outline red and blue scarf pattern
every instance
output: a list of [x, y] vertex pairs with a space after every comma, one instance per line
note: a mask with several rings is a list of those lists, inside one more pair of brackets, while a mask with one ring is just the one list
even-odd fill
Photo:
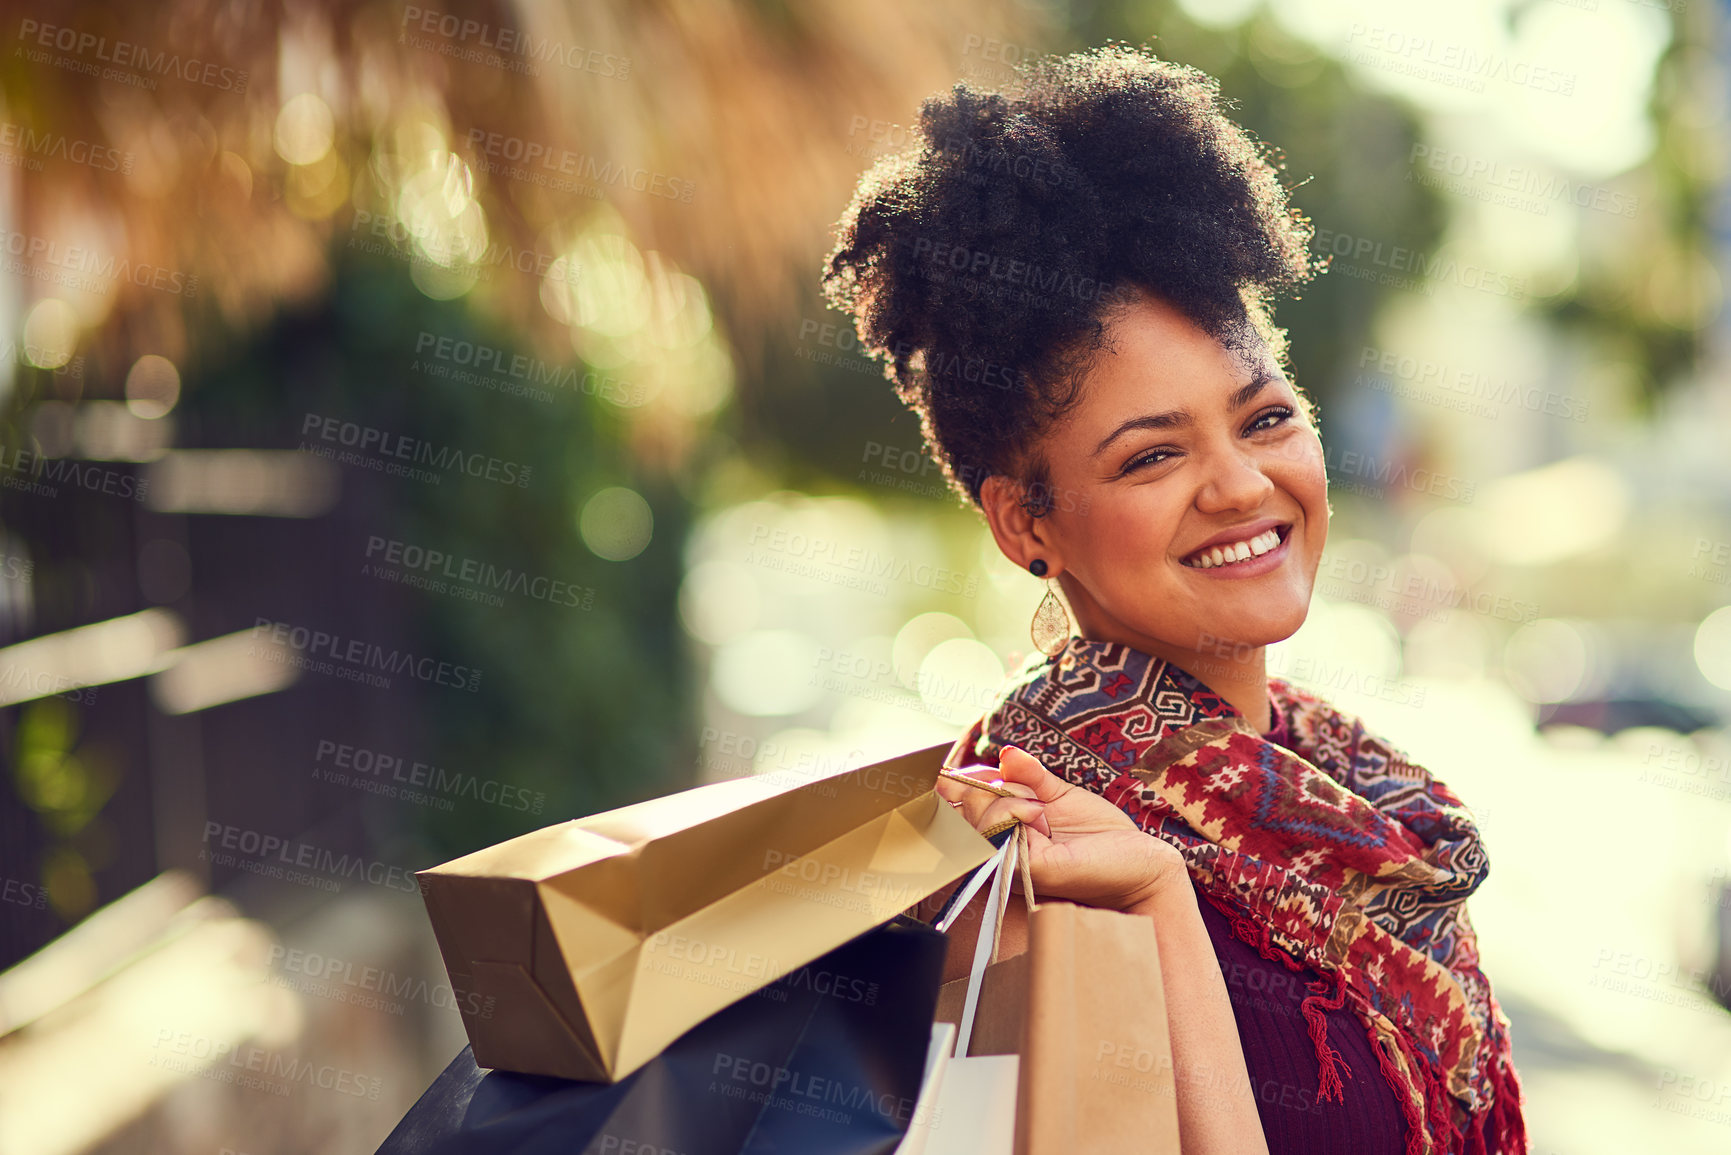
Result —
[[996, 762], [999, 747], [1012, 744], [1039, 758], [1051, 773], [1105, 796], [1150, 833], [1179, 847], [1200, 892], [1230, 917], [1236, 934], [1290, 967], [1308, 966], [1321, 975], [1304, 1007], [1321, 1066], [1320, 1095], [1338, 1096], [1341, 1076], [1321, 1010], [1350, 1005], [1364, 1024], [1409, 1122], [1408, 1153], [1526, 1151], [1520, 1086], [1510, 1058], [1508, 1025], [1482, 972], [1464, 901], [1484, 880], [1489, 864], [1471, 815], [1453, 792], [1351, 716], [1277, 678], [1269, 692], [1291, 749], [1256, 732], [1235, 708], [1182, 669], [1121, 644], [1073, 638], [1053, 659], [1036, 654], [1007, 683], [992, 709], [961, 740], [970, 761]]

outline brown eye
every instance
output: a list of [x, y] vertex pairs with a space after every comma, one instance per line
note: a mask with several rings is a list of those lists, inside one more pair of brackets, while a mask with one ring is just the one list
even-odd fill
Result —
[[1245, 432], [1250, 433], [1266, 431], [1278, 427], [1293, 416], [1293, 411], [1285, 407], [1275, 407], [1258, 414], [1247, 428]]
[[1148, 452], [1132, 459], [1124, 467], [1120, 476], [1125, 475], [1148, 466], [1160, 464], [1165, 460], [1175, 455], [1175, 451], [1168, 448], [1160, 448]]

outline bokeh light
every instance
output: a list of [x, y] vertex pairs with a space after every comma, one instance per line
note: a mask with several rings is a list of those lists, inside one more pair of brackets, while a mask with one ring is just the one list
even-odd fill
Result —
[[26, 316], [22, 331], [24, 355], [30, 364], [46, 369], [56, 369], [69, 363], [76, 349], [79, 331], [77, 315], [66, 302], [56, 297], [48, 297], [37, 303]]
[[276, 119], [273, 138], [275, 148], [279, 156], [292, 165], [312, 165], [326, 157], [333, 145], [335, 128], [333, 115], [329, 107], [318, 95], [309, 92], [296, 95], [285, 102]]
[[710, 685], [719, 700], [729, 708], [747, 716], [783, 716], [797, 713], [817, 701], [822, 692], [813, 675], [817, 665], [820, 648], [814, 638], [795, 630], [754, 630], [716, 648], [711, 669]]
[[1693, 641], [1693, 657], [1702, 676], [1719, 689], [1731, 691], [1731, 606], [1725, 606], [1714, 611], [1705, 618], [1696, 629]]
[[159, 419], [172, 411], [180, 397], [181, 381], [179, 371], [172, 361], [157, 354], [146, 354], [135, 361], [128, 373], [124, 385], [127, 408], [136, 416], [147, 419]]
[[653, 514], [646, 500], [633, 490], [623, 487], [608, 487], [596, 493], [585, 503], [580, 514], [578, 528], [584, 542], [595, 555], [610, 561], [626, 561], [636, 557], [648, 546], [653, 534]]

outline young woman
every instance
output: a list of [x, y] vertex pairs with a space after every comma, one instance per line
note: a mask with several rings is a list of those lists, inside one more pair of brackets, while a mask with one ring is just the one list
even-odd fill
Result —
[[1273, 164], [1222, 111], [1214, 81], [1143, 52], [1117, 46], [1035, 64], [1014, 98], [960, 86], [924, 104], [918, 143], [862, 177], [824, 272], [827, 297], [847, 312], [922, 427], [951, 484], [982, 511], [1004, 556], [1057, 586], [1034, 617], [1035, 655], [958, 745], [976, 775], [1008, 784], [1016, 799], [946, 781], [939, 789], [980, 828], [1012, 814], [1032, 826], [1032, 875], [1037, 893], [1152, 917], [1161, 948], [1185, 1152], [1513, 1152], [1527, 1149], [1507, 1026], [1482, 972], [1464, 904], [1489, 867], [1470, 816], [1450, 790], [1350, 716], [1266, 673], [1264, 651], [1304, 622], [1330, 519], [1323, 453], [1307, 398], [1285, 375], [1284, 333], [1271, 322], [1270, 302], [1312, 276], [1308, 223], [1290, 208]]

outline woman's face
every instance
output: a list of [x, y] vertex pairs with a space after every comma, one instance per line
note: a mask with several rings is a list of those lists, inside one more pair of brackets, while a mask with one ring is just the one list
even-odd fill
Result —
[[1230, 351], [1173, 307], [1144, 295], [1108, 321], [1107, 340], [1074, 405], [1040, 443], [1054, 493], [1051, 513], [1028, 522], [1023, 566], [1039, 555], [1058, 576], [1085, 638], [1122, 642], [1195, 670], [1197, 654], [1205, 665], [1291, 636], [1305, 619], [1328, 526], [1327, 482], [1321, 442], [1272, 355], [1258, 342], [1247, 352]]

